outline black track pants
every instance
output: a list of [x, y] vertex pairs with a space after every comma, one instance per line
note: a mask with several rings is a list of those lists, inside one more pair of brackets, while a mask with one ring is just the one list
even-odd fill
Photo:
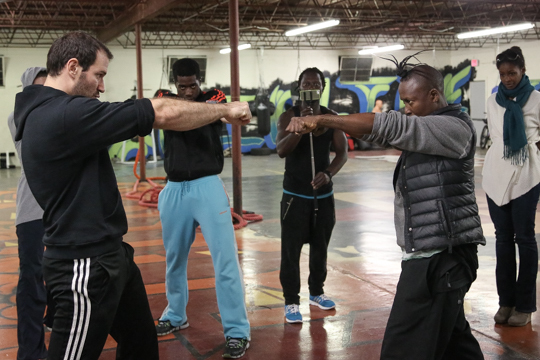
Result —
[[109, 333], [118, 342], [117, 359], [142, 360], [159, 360], [156, 332], [145, 289], [140, 272], [133, 260], [133, 247], [123, 242], [121, 247], [116, 251], [95, 257], [82, 259], [63, 260], [44, 258], [44, 277], [57, 306], [49, 348], [48, 360], [80, 359], [89, 360], [98, 360]]
[[327, 274], [327, 249], [335, 222], [334, 197], [330, 196], [318, 200], [318, 211], [315, 226], [313, 228], [313, 214], [314, 204], [312, 199], [307, 199], [283, 193], [281, 204], [281, 260], [280, 279], [286, 304], [299, 304], [300, 280], [300, 255], [304, 243], [310, 243], [309, 267], [310, 273], [308, 280], [310, 294], [316, 296], [324, 293], [323, 287]]

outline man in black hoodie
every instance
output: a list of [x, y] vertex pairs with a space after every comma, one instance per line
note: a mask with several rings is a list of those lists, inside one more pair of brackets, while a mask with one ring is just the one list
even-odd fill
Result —
[[99, 94], [105, 91], [103, 79], [113, 56], [106, 46], [94, 38], [82, 32], [72, 32], [56, 40], [50, 48], [47, 59], [48, 76], [43, 86], [29, 86], [17, 95], [15, 107], [16, 140], [25, 139], [22, 143], [23, 163], [30, 189], [44, 211], [43, 220], [45, 228], [44, 243], [46, 247], [43, 261], [44, 277], [57, 304], [57, 309], [49, 347], [49, 360], [62, 359], [98, 359], [109, 333], [118, 342], [117, 359], [139, 359], [150, 360], [159, 358], [156, 333], [140, 272], [133, 260], [133, 248], [121, 240], [127, 229], [127, 220], [106, 146], [137, 136], [145, 136], [151, 132], [152, 127], [180, 131], [193, 129], [223, 118], [232, 123], [242, 125], [248, 123], [251, 116], [247, 103], [213, 104], [189, 102], [168, 98], [129, 100], [123, 103], [106, 103], [98, 101]]

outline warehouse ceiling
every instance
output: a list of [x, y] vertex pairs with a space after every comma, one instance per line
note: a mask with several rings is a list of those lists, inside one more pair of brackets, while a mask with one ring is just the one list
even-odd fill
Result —
[[[457, 33], [526, 22], [537, 23], [540, 12], [540, 0], [522, 0], [518, 1], [498, 0], [425, 1], [381, 0], [239, 0], [240, 43], [251, 43], [252, 47], [270, 49], [358, 49], [365, 46], [403, 44], [409, 49], [423, 49], [454, 50], [462, 48], [478, 48], [496, 43], [505, 44], [518, 40], [535, 40], [540, 38], [540, 30], [536, 27], [532, 29], [515, 33], [459, 41], [456, 37]], [[229, 0], [156, 0], [26, 1], [12, 1], [0, 0], [0, 47], [48, 47], [54, 39], [68, 31], [79, 30], [90, 32], [110, 45], [115, 44], [130, 48], [135, 46], [134, 25], [140, 23], [142, 27], [142, 45], [146, 48], [218, 48], [227, 47], [229, 42]], [[286, 31], [330, 19], [340, 19], [340, 24], [335, 27], [293, 37], [284, 36]]]

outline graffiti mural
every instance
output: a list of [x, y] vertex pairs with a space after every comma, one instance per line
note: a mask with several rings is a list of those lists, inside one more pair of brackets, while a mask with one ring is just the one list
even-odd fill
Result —
[[[377, 99], [383, 100], [383, 111], [398, 110], [403, 108], [398, 89], [400, 80], [395, 74], [395, 69], [389, 67], [385, 68], [374, 69], [369, 82], [341, 82], [339, 74], [324, 71], [326, 86], [321, 99], [321, 105], [331, 108], [341, 114], [346, 114], [372, 111]], [[266, 96], [276, 109], [270, 118], [270, 133], [261, 137], [258, 131], [257, 116], [253, 118], [252, 123], [242, 129], [242, 153], [249, 153], [252, 149], [266, 147], [273, 150], [276, 146], [275, 141], [277, 134], [277, 123], [280, 115], [291, 107], [298, 98], [296, 82], [286, 83], [279, 79], [275, 79], [267, 89], [241, 89], [240, 101], [257, 101], [257, 96]], [[470, 82], [475, 78], [475, 68], [471, 66], [470, 60], [465, 60], [455, 67], [447, 66], [440, 70], [444, 78], [444, 90], [448, 103], [454, 104], [461, 103], [463, 111], [469, 112], [470, 102], [467, 96]], [[123, 161], [134, 159], [138, 148], [138, 143], [128, 141], [121, 144], [114, 144], [109, 151], [111, 157], [120, 157]], [[230, 125], [224, 125], [222, 138], [223, 148], [227, 149], [231, 146], [232, 130]], [[147, 156], [153, 155], [152, 137], [148, 136], [144, 139], [147, 146]], [[158, 136], [156, 152], [161, 156], [162, 140], [163, 136]], [[230, 88], [217, 86], [226, 94], [230, 94]], [[226, 98], [230, 102], [230, 95]]]

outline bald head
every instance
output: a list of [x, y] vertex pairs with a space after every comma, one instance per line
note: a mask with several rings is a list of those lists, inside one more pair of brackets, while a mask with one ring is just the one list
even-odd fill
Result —
[[427, 65], [420, 65], [412, 68], [402, 77], [399, 89], [400, 97], [405, 106], [405, 115], [428, 116], [435, 111], [448, 105], [444, 95], [444, 81], [441, 73], [435, 69]]

